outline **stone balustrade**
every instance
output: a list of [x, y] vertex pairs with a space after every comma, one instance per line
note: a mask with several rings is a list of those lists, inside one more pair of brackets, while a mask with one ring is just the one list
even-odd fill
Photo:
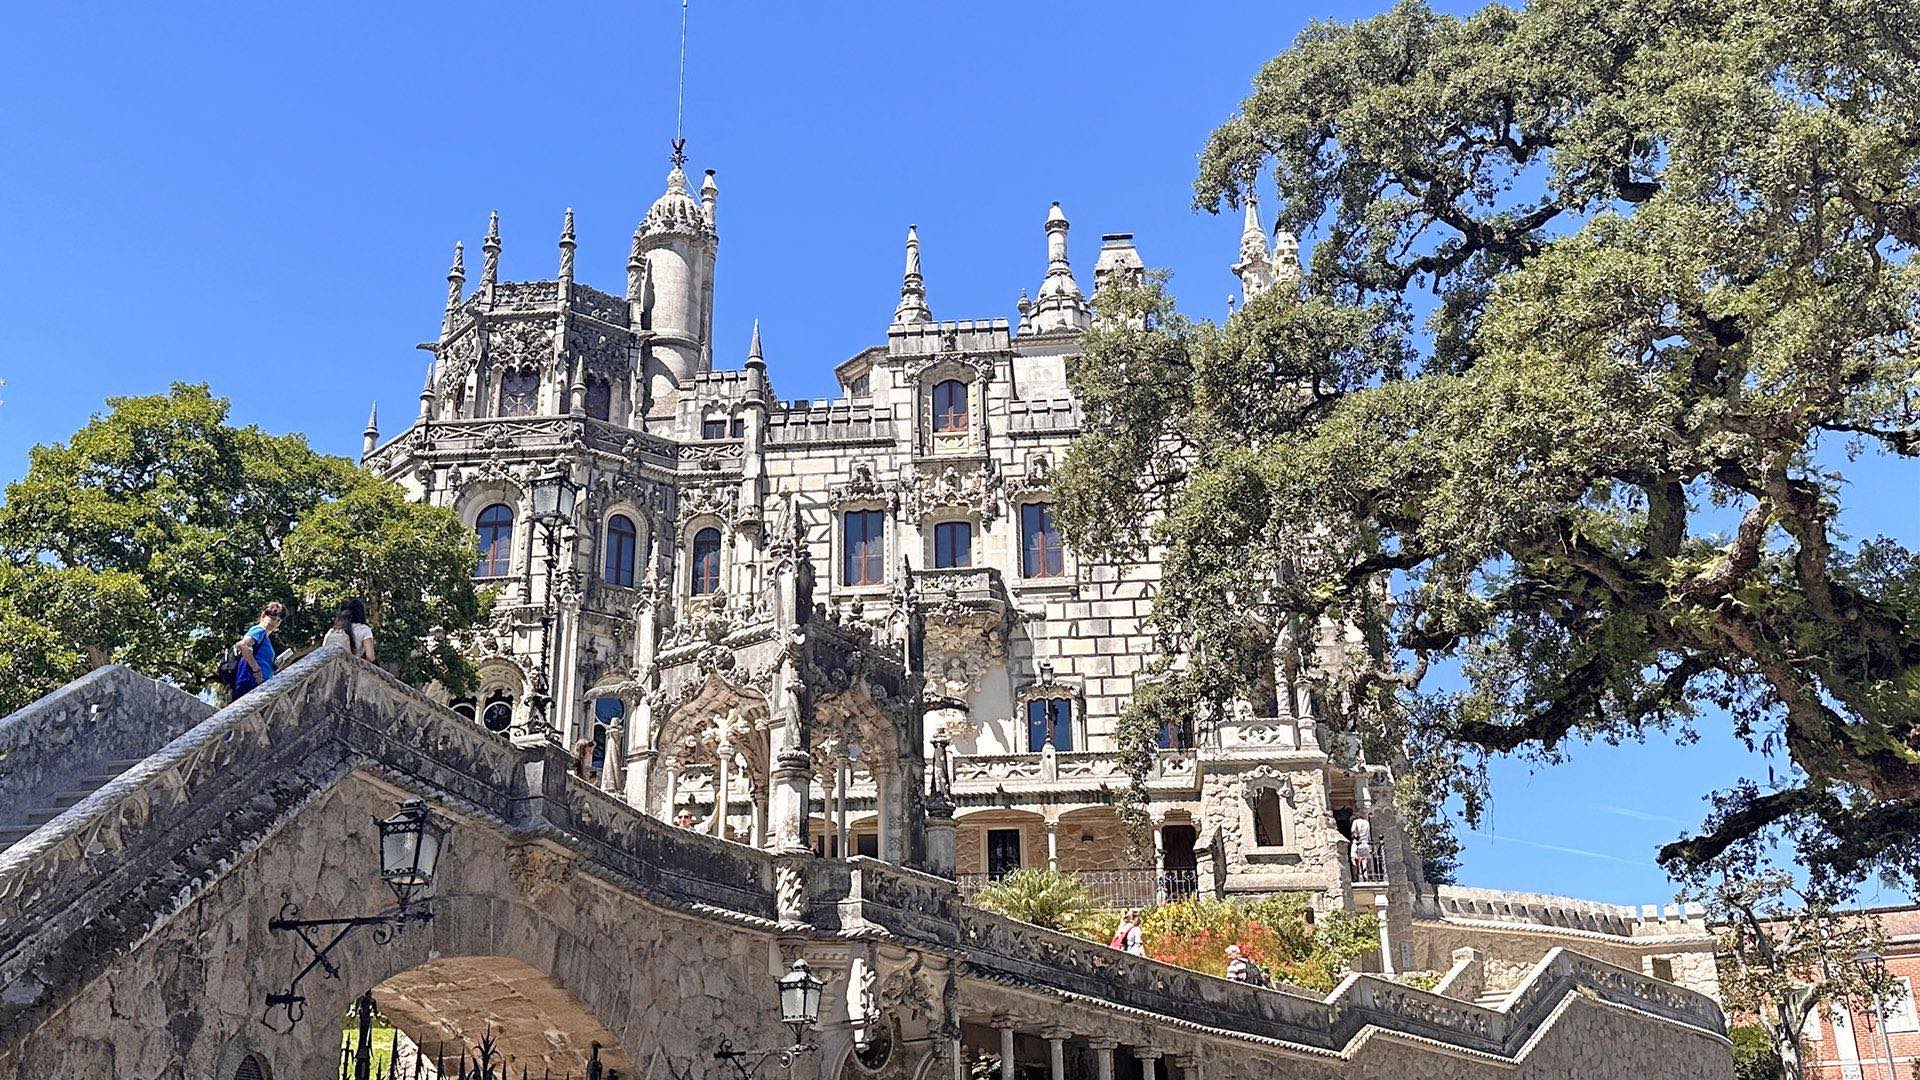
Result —
[[145, 678], [124, 665], [105, 665], [0, 721], [0, 806], [24, 807], [50, 787], [106, 761], [147, 756], [212, 713], [214, 707], [174, 687]]

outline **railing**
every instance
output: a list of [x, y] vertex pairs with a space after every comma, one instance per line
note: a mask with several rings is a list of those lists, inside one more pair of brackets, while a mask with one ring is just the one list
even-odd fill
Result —
[[1355, 857], [1350, 859], [1355, 883], [1382, 883], [1387, 881], [1384, 854], [1384, 850], [1375, 846], [1365, 858]]
[[[1148, 907], [1163, 901], [1181, 899], [1196, 893], [1198, 886], [1198, 872], [1189, 868], [1160, 871], [1138, 869], [1070, 871], [1070, 875], [1087, 886], [1103, 909], [1114, 910]], [[982, 889], [1004, 879], [1012, 870], [996, 872], [958, 875], [956, 879], [962, 900], [969, 901]]]

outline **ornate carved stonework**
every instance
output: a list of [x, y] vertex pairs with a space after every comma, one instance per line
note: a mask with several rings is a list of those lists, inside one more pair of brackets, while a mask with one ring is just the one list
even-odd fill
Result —
[[989, 461], [983, 461], [977, 466], [944, 465], [936, 466], [923, 463], [910, 477], [904, 495], [904, 507], [909, 517], [923, 517], [939, 512], [959, 512], [977, 515], [984, 521], [991, 521], [999, 512], [999, 481]]

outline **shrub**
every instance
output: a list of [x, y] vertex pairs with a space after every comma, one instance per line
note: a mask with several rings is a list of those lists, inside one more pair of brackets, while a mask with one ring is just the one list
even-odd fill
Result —
[[1736, 1080], [1777, 1080], [1784, 1075], [1784, 1066], [1774, 1047], [1766, 1030], [1759, 1026], [1750, 1024], [1733, 1026], [1728, 1033], [1732, 1042]]
[[1002, 915], [1048, 929], [1071, 933], [1084, 933], [1087, 926], [1099, 917], [1098, 905], [1088, 887], [1075, 876], [1045, 868], [1021, 868], [980, 890], [972, 900], [978, 906]]
[[1281, 894], [1250, 901], [1224, 900], [1200, 895], [1149, 910], [1142, 922], [1144, 945], [1152, 958], [1210, 974], [1225, 976], [1227, 945], [1238, 944], [1248, 959], [1265, 969], [1275, 981], [1314, 991], [1329, 991], [1356, 959], [1377, 947], [1378, 918], [1370, 913], [1331, 912], [1317, 926], [1309, 921], [1306, 900], [1297, 894]]

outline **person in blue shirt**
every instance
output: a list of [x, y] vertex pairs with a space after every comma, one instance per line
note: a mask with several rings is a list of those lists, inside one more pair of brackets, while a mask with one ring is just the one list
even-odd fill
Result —
[[279, 627], [286, 614], [285, 606], [277, 601], [271, 601], [262, 608], [257, 624], [236, 642], [240, 663], [236, 671], [232, 698], [237, 699], [271, 678], [275, 671], [276, 650], [270, 635]]

